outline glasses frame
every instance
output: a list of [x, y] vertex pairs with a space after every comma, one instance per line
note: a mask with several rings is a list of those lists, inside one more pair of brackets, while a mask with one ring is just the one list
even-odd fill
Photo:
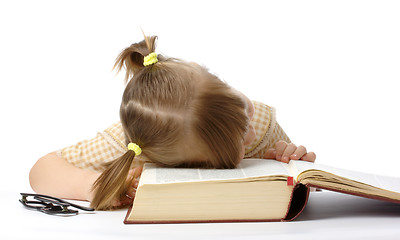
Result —
[[[21, 193], [21, 199], [18, 201], [27, 208], [32, 209], [51, 215], [56, 215], [67, 216], [76, 215], [80, 212], [78, 210], [68, 209], [71, 207], [82, 210], [87, 211], [94, 211], [94, 209], [87, 207], [82, 206], [66, 201], [62, 199], [46, 195], [41, 194]], [[34, 200], [28, 200], [28, 197], [33, 197]]]

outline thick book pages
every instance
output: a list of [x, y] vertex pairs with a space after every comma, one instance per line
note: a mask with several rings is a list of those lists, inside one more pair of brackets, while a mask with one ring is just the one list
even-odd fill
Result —
[[293, 174], [299, 183], [306, 185], [344, 193], [370, 198], [389, 201], [391, 202], [400, 203], [400, 178], [391, 177], [359, 172], [318, 164], [301, 161], [291, 161], [289, 164]]
[[370, 174], [361, 173], [300, 161], [291, 161], [289, 165], [274, 160], [256, 159], [244, 159], [236, 169], [217, 169], [163, 168], [153, 164], [145, 164], [133, 204], [129, 210], [125, 219], [124, 223], [168, 223], [191, 222], [220, 222], [243, 221], [284, 221], [293, 219], [300, 214], [307, 202], [308, 194], [308, 186], [315, 186], [336, 191], [396, 202], [400, 202], [400, 180], [396, 178], [383, 177]]

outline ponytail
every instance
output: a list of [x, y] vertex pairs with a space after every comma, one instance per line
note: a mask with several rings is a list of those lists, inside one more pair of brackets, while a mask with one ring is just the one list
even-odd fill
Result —
[[114, 67], [118, 73], [124, 66], [126, 69], [125, 82], [128, 82], [129, 79], [136, 74], [145, 67], [144, 64], [144, 57], [155, 51], [156, 46], [156, 42], [157, 36], [151, 36], [149, 37], [145, 36], [145, 39], [140, 42], [133, 44], [129, 47], [123, 50], [119, 55], [116, 60]]
[[124, 196], [129, 185], [131, 185], [131, 181], [127, 179], [129, 171], [136, 155], [135, 151], [128, 150], [125, 154], [113, 161], [109, 163], [107, 163], [105, 171], [101, 174], [95, 182], [93, 186], [93, 190], [95, 193], [93, 200], [91, 202], [91, 207], [97, 210], [106, 210], [112, 208], [112, 201], [115, 199], [119, 199]]

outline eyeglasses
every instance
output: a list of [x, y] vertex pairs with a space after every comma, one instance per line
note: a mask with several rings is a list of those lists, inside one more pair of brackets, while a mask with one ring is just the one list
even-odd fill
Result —
[[[77, 205], [61, 199], [54, 197], [40, 194], [20, 193], [22, 197], [19, 201], [26, 207], [31, 209], [35, 209], [41, 212], [52, 215], [56, 215], [69, 216], [78, 214], [78, 210], [68, 209], [71, 207], [82, 210], [87, 211], [94, 211], [94, 209]], [[28, 200], [28, 197], [33, 197], [34, 200]]]

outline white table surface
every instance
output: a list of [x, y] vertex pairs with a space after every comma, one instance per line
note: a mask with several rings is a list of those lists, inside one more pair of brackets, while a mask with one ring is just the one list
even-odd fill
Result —
[[87, 213], [81, 211], [79, 215], [70, 217], [64, 217], [50, 216], [39, 212], [26, 209], [18, 202], [19, 192], [1, 192], [3, 224], [1, 224], [0, 239], [108, 239], [239, 239], [322, 239], [400, 239], [400, 205], [327, 191], [311, 193], [308, 205], [303, 213], [295, 220], [291, 222], [230, 223], [196, 224], [123, 225], [123, 220], [127, 210]]

